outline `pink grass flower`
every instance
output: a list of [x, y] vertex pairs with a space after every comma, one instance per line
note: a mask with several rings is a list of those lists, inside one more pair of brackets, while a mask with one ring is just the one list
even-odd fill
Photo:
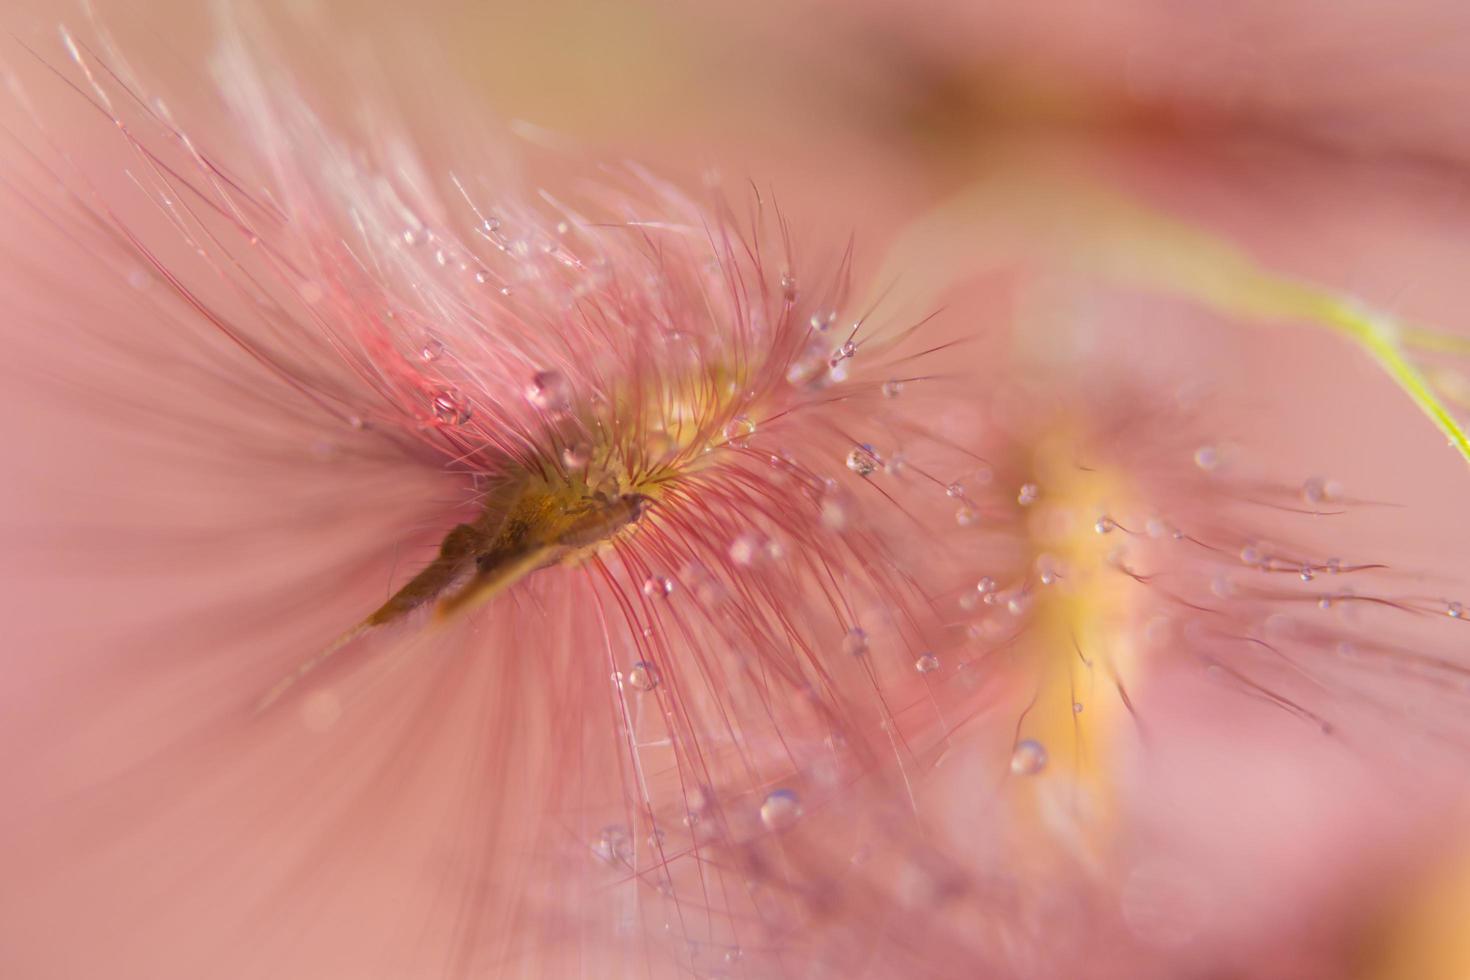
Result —
[[[2, 186], [16, 226], [4, 238], [18, 364], [8, 435], [31, 466], [14, 505], [42, 516], [16, 535], [7, 576], [18, 607], [4, 702], [0, 963], [19, 976], [1178, 976], [1204, 961], [1233, 976], [1341, 976], [1349, 890], [1385, 880], [1390, 857], [1415, 833], [1434, 833], [1463, 773], [1465, 665], [1454, 653], [1461, 603], [1336, 528], [1382, 507], [1323, 478], [1253, 476], [1215, 409], [1102, 372], [1033, 364], [1005, 345], [996, 296], [958, 290], [955, 308], [900, 310], [853, 276], [852, 248], [813, 246], [762, 190], [689, 193], [636, 166], [605, 169], [594, 182], [516, 179], [502, 157], [458, 169], [423, 154], [376, 101], [358, 133], [336, 133], [250, 33], [228, 32], [218, 63], [226, 116], [182, 123], [103, 39], [70, 36], [17, 75]], [[1289, 869], [1263, 896], [1263, 868]]]

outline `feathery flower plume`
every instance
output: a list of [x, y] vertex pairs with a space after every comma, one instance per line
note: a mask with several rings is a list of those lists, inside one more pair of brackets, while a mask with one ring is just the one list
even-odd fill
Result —
[[[3, 188], [25, 232], [5, 241], [22, 349], [64, 345], [76, 356], [27, 390], [64, 398], [48, 432], [84, 436], [82, 458], [49, 463], [92, 491], [53, 505], [41, 542], [65, 563], [22, 590], [41, 612], [76, 618], [24, 643], [4, 738], [6, 782], [19, 791], [0, 828], [11, 883], [0, 894], [6, 964], [19, 976], [1057, 976], [1179, 976], [1199, 954], [1245, 976], [1281, 972], [1281, 935], [1261, 916], [1218, 914], [1249, 891], [1207, 854], [1193, 796], [1172, 821], [1154, 805], [1171, 784], [1170, 750], [1197, 764], [1218, 759], [1181, 704], [1248, 731], [1252, 747], [1312, 739], [1380, 775], [1418, 752], [1412, 792], [1457, 771], [1445, 761], [1464, 741], [1465, 670], [1449, 646], [1462, 606], [1320, 531], [1333, 519], [1374, 506], [1323, 480], [1252, 479], [1225, 462], [1205, 412], [1107, 378], [979, 361], [974, 351], [1003, 349], [1001, 326], [892, 306], [852, 285], [852, 250], [811, 251], [762, 192], [695, 197], [632, 165], [556, 191], [426, 162], [375, 107], [360, 141], [334, 136], [286, 73], [232, 28], [218, 64], [235, 134], [184, 126], [107, 43], [62, 33], [66, 61], [43, 51], [27, 78], [67, 91], [62, 111], [13, 77], [15, 109], [30, 136], [7, 153]], [[1294, 951], [1302, 975], [1334, 975], [1332, 936], [1323, 928]], [[1318, 908], [1341, 879], [1326, 877], [1287, 890]]]

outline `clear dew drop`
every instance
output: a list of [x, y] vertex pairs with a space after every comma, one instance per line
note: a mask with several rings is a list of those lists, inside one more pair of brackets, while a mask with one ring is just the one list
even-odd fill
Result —
[[813, 382], [825, 366], [819, 358], [803, 357], [794, 361], [788, 369], [785, 378], [788, 384], [795, 386], [802, 386]]
[[1299, 571], [1299, 576], [1302, 582], [1310, 582], [1314, 580], [1315, 576], [1315, 569], [1310, 565], [1303, 565]]
[[427, 363], [439, 360], [444, 354], [445, 348], [442, 342], [433, 338], [429, 338], [423, 344], [420, 349], [419, 354], [421, 360]]
[[997, 590], [997, 583], [992, 577], [984, 576], [977, 582], [976, 591], [982, 596], [989, 596], [994, 594]]
[[728, 549], [728, 553], [730, 560], [739, 566], [746, 567], [753, 565], [762, 553], [761, 542], [755, 534], [743, 534], [733, 540]]
[[955, 520], [958, 526], [963, 527], [970, 527], [976, 525], [979, 521], [979, 514], [975, 509], [967, 505], [961, 505], [955, 512]]
[[1099, 534], [1107, 534], [1113, 531], [1117, 525], [1109, 516], [1102, 516], [1095, 522], [1094, 527], [1095, 532]]
[[798, 293], [796, 278], [789, 272], [784, 272], [779, 280], [784, 298], [788, 301], [794, 301]]
[[565, 468], [570, 471], [582, 471], [589, 465], [591, 457], [591, 448], [586, 442], [579, 442], [563, 448], [560, 455], [561, 460]]
[[946, 493], [948, 497], [959, 499], [965, 497], [965, 490], [962, 484], [957, 482], [949, 484], [946, 488]]
[[643, 661], [639, 661], [634, 663], [628, 672], [626, 678], [628, 685], [639, 691], [644, 692], [650, 691], [659, 686], [661, 679], [657, 670], [653, 664]]
[[1046, 749], [1042, 744], [1034, 740], [1028, 739], [1016, 743], [1010, 762], [1010, 771], [1016, 775], [1036, 775], [1044, 770], [1048, 761]]
[[467, 402], [453, 389], [446, 388], [436, 391], [431, 401], [431, 409], [435, 418], [444, 425], [461, 425], [471, 418], [472, 412]]
[[630, 836], [626, 828], [621, 825], [608, 825], [601, 830], [592, 847], [593, 852], [599, 860], [611, 865], [625, 865], [630, 862], [632, 855], [632, 846]]
[[1465, 612], [1462, 602], [1457, 601], [1451, 601], [1447, 603], [1446, 612], [1449, 618], [1456, 619], [1463, 619]]
[[1203, 471], [1210, 472], [1218, 468], [1220, 464], [1220, 455], [1218, 449], [1213, 446], [1203, 446], [1196, 449], [1193, 455], [1193, 459], [1196, 466]]
[[665, 598], [672, 594], [675, 588], [675, 583], [669, 577], [661, 575], [650, 575], [643, 583], [642, 588], [643, 594], [650, 598]]
[[855, 341], [849, 339], [840, 346], [834, 355], [834, 359], [849, 359], [854, 357], [857, 352], [858, 347]]
[[883, 397], [890, 399], [896, 398], [900, 396], [904, 389], [904, 381], [896, 379], [891, 379], [886, 381], [882, 384], [881, 391]]
[[820, 520], [823, 526], [834, 531], [844, 530], [847, 526], [849, 517], [847, 505], [837, 494], [827, 493], [822, 498], [820, 502]]
[[940, 660], [933, 652], [925, 652], [918, 657], [914, 663], [914, 667], [917, 672], [921, 674], [929, 674], [939, 669], [940, 665]]
[[1082, 702], [1073, 702], [1072, 709], [1075, 714], [1081, 714], [1084, 710], [1084, 706]]
[[743, 447], [749, 444], [749, 440], [756, 430], [756, 425], [751, 419], [744, 415], [736, 415], [723, 428], [723, 436], [730, 445], [737, 447]]
[[802, 810], [799, 798], [794, 791], [785, 788], [781, 788], [773, 791], [766, 796], [760, 807], [760, 818], [766, 828], [773, 831], [781, 830], [790, 827], [800, 818]]
[[556, 371], [540, 371], [535, 374], [525, 391], [526, 398], [533, 406], [546, 411], [561, 411], [569, 408], [571, 395], [569, 383], [563, 375]]
[[1018, 504], [1024, 507], [1029, 506], [1034, 503], [1039, 499], [1040, 491], [1039, 486], [1034, 483], [1026, 483], [1021, 486], [1018, 492], [1017, 499]]
[[849, 470], [862, 477], [868, 477], [878, 468], [879, 462], [876, 452], [870, 444], [860, 444], [852, 449], [847, 456], [846, 465]]
[[483, 285], [488, 281], [489, 277], [485, 271], [481, 270], [474, 273], [473, 278], [476, 283]]
[[1310, 504], [1323, 504], [1334, 500], [1340, 496], [1340, 489], [1337, 483], [1322, 477], [1313, 477], [1304, 481], [1300, 491], [1303, 500]]
[[869, 644], [866, 632], [858, 627], [854, 627], [845, 634], [842, 643], [842, 648], [844, 653], [850, 656], [860, 656], [869, 651]]

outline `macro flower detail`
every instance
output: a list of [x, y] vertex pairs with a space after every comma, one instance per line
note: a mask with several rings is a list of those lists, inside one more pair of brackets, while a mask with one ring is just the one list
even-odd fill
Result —
[[[169, 103], [96, 24], [8, 75], [17, 143], [0, 183], [19, 229], [6, 243], [16, 349], [55, 400], [56, 483], [86, 484], [56, 495], [26, 560], [37, 568], [24, 675], [6, 702], [4, 772], [18, 800], [0, 823], [0, 849], [15, 885], [0, 896], [0, 962], [33, 977], [1084, 976], [1279, 975], [1328, 976], [1359, 954], [1346, 946], [1347, 893], [1380, 872], [1334, 856], [1395, 846], [1456, 797], [1466, 739], [1463, 583], [1425, 571], [1368, 532], [1395, 508], [1354, 481], [1285, 471], [1235, 432], [1229, 397], [1107, 366], [1016, 328], [1048, 273], [1033, 241], [1000, 273], [976, 244], [1027, 208], [960, 198], [905, 226], [876, 273], [863, 244], [799, 225], [767, 186], [694, 185], [634, 163], [593, 166], [531, 125], [491, 126], [451, 152], [356, 71], [316, 89], [246, 15], [221, 23], [215, 89]], [[1109, 288], [1181, 296], [1252, 320], [1308, 313], [1360, 342], [1452, 440], [1461, 430], [1376, 318], [1120, 210], [1066, 240]], [[1268, 895], [1254, 868], [1298, 869]]]

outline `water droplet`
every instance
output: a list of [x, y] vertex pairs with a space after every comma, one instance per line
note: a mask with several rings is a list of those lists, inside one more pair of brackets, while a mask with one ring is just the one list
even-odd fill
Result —
[[445, 348], [443, 343], [436, 339], [430, 338], [424, 342], [419, 352], [421, 360], [425, 362], [432, 362], [437, 360], [444, 355]]
[[731, 544], [728, 550], [729, 557], [737, 566], [750, 567], [762, 552], [760, 539], [755, 534], [743, 534], [736, 538]]
[[1303, 565], [1299, 572], [1300, 579], [1304, 582], [1311, 582], [1315, 577], [1314, 568], [1310, 565]]
[[1110, 517], [1104, 516], [1098, 519], [1093, 527], [1097, 534], [1109, 534], [1117, 525]]
[[797, 296], [797, 282], [794, 276], [790, 272], [786, 272], [781, 275], [780, 283], [784, 298], [788, 301], [794, 301]]
[[485, 284], [488, 280], [489, 277], [486, 271], [481, 270], [475, 272], [473, 276], [474, 280], [477, 284]]
[[810, 384], [824, 368], [824, 364], [820, 359], [809, 357], [803, 357], [794, 361], [788, 369], [785, 377], [788, 384], [798, 386]]
[[1006, 607], [1008, 612], [1014, 616], [1020, 616], [1027, 610], [1029, 603], [1029, 598], [1025, 593], [1019, 592], [1007, 598]]
[[891, 379], [886, 381], [882, 384], [881, 391], [883, 397], [891, 399], [899, 397], [902, 393], [904, 388], [904, 381], [896, 379]]
[[584, 442], [579, 442], [563, 448], [561, 452], [561, 460], [566, 469], [570, 471], [581, 471], [588, 466], [591, 456], [591, 446]]
[[980, 578], [975, 590], [982, 596], [989, 596], [995, 593], [997, 589], [997, 584], [995, 580], [988, 576]]
[[669, 577], [661, 575], [651, 575], [643, 582], [642, 589], [644, 595], [650, 598], [665, 598], [672, 594], [675, 588], [675, 583]]
[[431, 406], [434, 417], [440, 422], [447, 425], [459, 425], [468, 421], [472, 414], [471, 408], [455, 390], [448, 388], [437, 390], [433, 396]]
[[848, 508], [840, 496], [832, 493], [827, 493], [822, 498], [820, 504], [820, 518], [822, 525], [830, 530], [838, 531], [842, 530], [847, 526], [848, 518]]
[[836, 353], [843, 359], [848, 359], [854, 357], [857, 351], [857, 344], [852, 340], [847, 340], [841, 346]]
[[1446, 612], [1449, 617], [1455, 619], [1460, 619], [1464, 617], [1464, 608], [1461, 602], [1457, 601], [1452, 601], [1447, 603]]
[[756, 425], [751, 419], [744, 415], [736, 415], [723, 428], [723, 436], [729, 444], [736, 447], [743, 447], [749, 444], [749, 438], [756, 432]]
[[971, 527], [978, 523], [979, 519], [979, 515], [977, 511], [967, 505], [962, 505], [955, 511], [955, 519], [957, 524], [961, 527]]
[[446, 266], [448, 262], [448, 257], [445, 251], [441, 248], [436, 250], [435, 255], [435, 259], [438, 265], [442, 266]]
[[554, 371], [541, 371], [536, 373], [525, 390], [525, 395], [528, 401], [537, 408], [548, 411], [562, 411], [570, 407], [570, 385], [561, 373]]
[[921, 674], [927, 674], [937, 670], [940, 666], [940, 660], [933, 652], [925, 652], [917, 658], [914, 664], [915, 670]]
[[506, 297], [510, 297], [513, 291], [510, 286], [502, 286], [498, 291], [501, 296]]
[[1217, 469], [1220, 464], [1220, 455], [1218, 449], [1212, 446], [1203, 446], [1196, 449], [1193, 455], [1194, 462], [1198, 468], [1207, 472]]
[[633, 664], [627, 675], [627, 683], [636, 690], [646, 692], [655, 689], [661, 682], [660, 676], [654, 665], [645, 661], [638, 661]]
[[809, 319], [809, 323], [812, 330], [819, 332], [825, 332], [835, 322], [837, 314], [834, 310], [824, 315], [820, 313], [813, 313]]
[[1048, 761], [1047, 752], [1042, 744], [1034, 740], [1028, 739], [1016, 743], [1010, 762], [1010, 771], [1016, 775], [1036, 775], [1044, 770]]
[[1072, 706], [1074, 714], [1081, 714], [1084, 710], [1084, 706], [1082, 702], [1074, 702]]
[[801, 815], [802, 809], [797, 794], [789, 789], [782, 788], [773, 791], [766, 796], [760, 808], [760, 817], [764, 826], [773, 831], [784, 829], [794, 824]]
[[593, 852], [603, 862], [614, 865], [627, 865], [633, 856], [630, 836], [626, 828], [621, 825], [609, 825], [602, 829], [593, 844]]
[[1036, 502], [1039, 497], [1039, 486], [1034, 483], [1027, 483], [1022, 485], [1018, 493], [1017, 500], [1018, 504], [1023, 507], [1028, 506]]
[[844, 653], [851, 656], [858, 656], [866, 653], [869, 648], [867, 633], [859, 627], [852, 627], [842, 640], [842, 648]]
[[868, 477], [877, 469], [879, 462], [876, 452], [871, 445], [862, 444], [853, 448], [849, 453], [846, 459], [847, 468], [862, 477]]
[[965, 494], [965, 490], [962, 484], [956, 482], [949, 484], [946, 488], [946, 493], [949, 497], [958, 499], [963, 498]]
[[1340, 487], [1336, 482], [1320, 477], [1313, 477], [1304, 481], [1301, 488], [1301, 497], [1310, 504], [1319, 504], [1335, 500], [1340, 494]]

